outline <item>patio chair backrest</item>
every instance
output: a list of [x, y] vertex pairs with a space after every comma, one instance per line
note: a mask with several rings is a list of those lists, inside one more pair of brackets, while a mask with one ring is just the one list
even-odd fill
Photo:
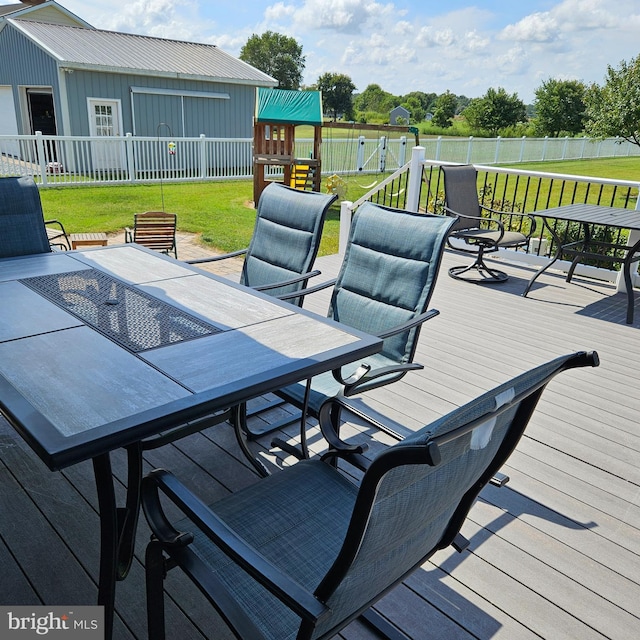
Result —
[[49, 253], [51, 249], [46, 231], [39, 191], [33, 179], [26, 177], [6, 177], [0, 178], [0, 258], [45, 253]]
[[561, 357], [524, 373], [427, 426], [376, 457], [362, 479], [343, 547], [315, 594], [329, 606], [331, 616], [318, 626], [311, 637], [319, 637], [338, 622], [363, 609], [420, 565], [436, 551], [452, 544], [478, 494], [505, 462], [517, 444], [547, 383], [558, 373], [568, 368], [598, 365], [598, 354], [583, 352]]
[[[358, 208], [353, 218], [346, 252], [333, 292], [328, 315], [338, 321], [360, 330], [376, 335], [401, 324], [426, 311], [435, 286], [447, 235], [454, 222], [452, 218], [446, 216], [414, 213], [366, 202]], [[381, 353], [398, 362], [412, 362], [420, 329], [418, 327], [386, 339]]]
[[[329, 207], [336, 199], [336, 195], [307, 191], [296, 190], [278, 183], [271, 183], [263, 190], [258, 203], [256, 221], [253, 234], [245, 259], [240, 282], [246, 286], [257, 287], [289, 280], [310, 271], [317, 255], [326, 214]], [[303, 289], [306, 281], [301, 282], [269, 290], [269, 294], [275, 296]]]
[[[444, 165], [442, 169], [444, 175], [445, 195], [445, 203], [448, 215], [455, 215], [451, 212], [459, 213], [465, 216], [480, 218], [481, 214], [478, 197], [477, 186], [477, 170], [471, 165], [464, 165], [448, 166]], [[477, 228], [478, 226], [473, 219], [463, 218], [458, 218], [452, 231]]]

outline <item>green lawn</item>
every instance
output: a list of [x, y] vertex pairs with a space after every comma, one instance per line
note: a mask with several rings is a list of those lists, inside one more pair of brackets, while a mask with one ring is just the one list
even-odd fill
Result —
[[[201, 234], [202, 242], [221, 251], [232, 251], [248, 246], [255, 220], [255, 211], [252, 205], [253, 192], [252, 181], [213, 182], [92, 187], [67, 187], [42, 189], [41, 194], [45, 218], [56, 218], [62, 221], [69, 233], [90, 232], [116, 232], [132, 224], [134, 213], [149, 210], [161, 210], [164, 195], [164, 210], [177, 213], [179, 230]], [[522, 169], [640, 181], [640, 158], [627, 158], [520, 164], [512, 166]], [[339, 204], [335, 204], [329, 211], [320, 251], [321, 256], [337, 252], [339, 231]], [[358, 176], [344, 176], [347, 189], [346, 199], [357, 200], [364, 192]]]

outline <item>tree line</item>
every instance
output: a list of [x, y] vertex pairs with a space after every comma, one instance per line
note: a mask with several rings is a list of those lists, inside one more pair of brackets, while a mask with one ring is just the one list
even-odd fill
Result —
[[456, 118], [464, 119], [473, 135], [492, 136], [511, 134], [559, 137], [585, 134], [595, 138], [617, 137], [640, 146], [640, 55], [629, 62], [623, 61], [616, 67], [608, 65], [603, 85], [587, 84], [580, 81], [547, 79], [535, 91], [534, 105], [525, 105], [516, 93], [510, 94], [502, 87], [490, 88], [482, 97], [470, 99], [447, 91], [441, 94], [414, 91], [402, 96], [394, 95], [371, 83], [360, 93], [348, 75], [328, 72], [321, 75], [315, 84], [303, 87], [302, 80], [305, 63], [302, 47], [294, 38], [268, 31], [261, 35], [253, 34], [241, 50], [239, 58], [278, 80], [278, 89], [322, 90], [325, 112], [333, 119], [371, 123], [388, 122], [389, 112], [400, 105], [410, 113], [411, 124], [417, 124], [428, 118], [435, 126], [446, 129], [452, 127]]

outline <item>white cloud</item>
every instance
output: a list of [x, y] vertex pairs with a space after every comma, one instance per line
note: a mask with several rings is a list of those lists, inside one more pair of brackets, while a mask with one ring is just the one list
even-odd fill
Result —
[[401, 17], [406, 12], [396, 10], [392, 4], [383, 5], [372, 0], [305, 0], [301, 7], [296, 7], [292, 15], [294, 23], [299, 29], [328, 29], [346, 33], [359, 33], [365, 31], [365, 26], [388, 19], [391, 13]]
[[515, 24], [506, 26], [499, 35], [500, 39], [513, 42], [551, 42], [555, 40], [559, 37], [560, 31], [557, 20], [549, 13], [534, 13], [524, 18]]

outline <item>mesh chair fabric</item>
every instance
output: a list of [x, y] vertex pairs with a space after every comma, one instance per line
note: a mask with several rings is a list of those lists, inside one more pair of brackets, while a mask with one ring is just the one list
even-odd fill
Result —
[[47, 253], [51, 251], [46, 231], [38, 187], [31, 177], [6, 177], [0, 179], [0, 258], [43, 253]]

